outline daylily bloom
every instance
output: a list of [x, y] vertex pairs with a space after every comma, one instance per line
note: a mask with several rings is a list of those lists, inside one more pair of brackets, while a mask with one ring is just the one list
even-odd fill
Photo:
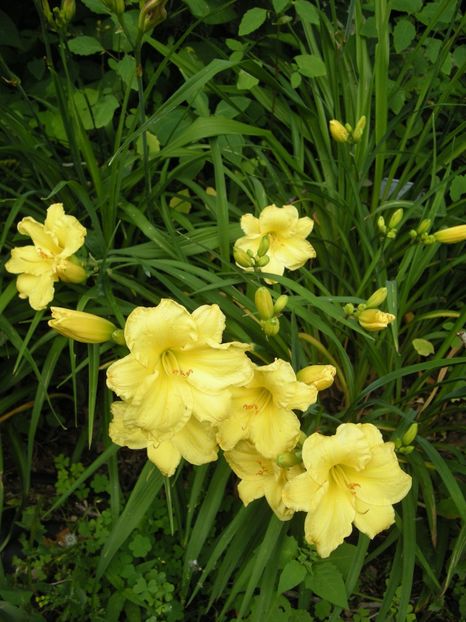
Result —
[[[273, 204], [264, 208], [258, 218], [250, 214], [246, 214], [241, 217], [241, 228], [246, 235], [238, 239], [235, 243], [235, 250], [245, 253], [249, 250], [256, 256], [264, 236], [268, 238], [268, 247], [266, 255], [269, 259], [268, 263], [261, 267], [261, 271], [282, 275], [285, 269], [295, 270], [303, 266], [307, 260], [316, 256], [316, 252], [310, 243], [305, 239], [311, 232], [313, 228], [313, 220], [308, 217], [299, 218], [298, 210], [292, 205], [286, 205], [280, 208]], [[240, 267], [246, 267], [239, 262]]]
[[376, 332], [385, 329], [388, 325], [390, 323], [396, 319], [395, 315], [381, 311], [378, 309], [366, 309], [358, 313], [357, 317], [360, 325], [369, 332]]
[[193, 415], [200, 421], [219, 422], [228, 415], [231, 397], [231, 387], [248, 383], [253, 375], [252, 364], [245, 353], [249, 346], [238, 342], [221, 343], [226, 318], [217, 305], [203, 305], [191, 314], [181, 305], [170, 299], [162, 299], [159, 305], [153, 308], [138, 307], [128, 316], [125, 326], [124, 335], [130, 354], [112, 364], [107, 371], [107, 384], [120, 398], [134, 406], [126, 422], [154, 431], [159, 442], [171, 439], [174, 434], [182, 429]]
[[45, 308], [52, 300], [54, 295], [54, 283], [59, 280], [75, 283], [83, 282], [87, 276], [84, 269], [74, 255], [77, 250], [83, 246], [86, 234], [86, 230], [74, 216], [64, 214], [63, 204], [58, 203], [50, 206], [47, 210], [47, 215], [43, 225], [31, 217], [25, 217], [18, 224], [18, 230], [21, 234], [30, 236], [35, 245], [13, 248], [11, 254], [11, 259], [5, 263], [5, 269], [10, 272], [19, 275], [16, 283], [20, 298], [29, 298], [29, 303], [33, 309], [38, 310]]
[[132, 449], [147, 449], [148, 458], [154, 463], [165, 476], [173, 475], [182, 458], [193, 465], [200, 465], [217, 460], [218, 447], [215, 438], [215, 429], [207, 422], [200, 422], [191, 416], [186, 424], [168, 440], [160, 441], [155, 430], [142, 428], [136, 424], [126, 423], [126, 417], [131, 421], [136, 418], [130, 411], [136, 407], [121, 401], [113, 403], [111, 408], [113, 417], [109, 427], [109, 436], [115, 444], [128, 447]]
[[234, 390], [228, 418], [219, 423], [218, 441], [223, 450], [231, 450], [241, 439], [250, 439], [261, 454], [269, 458], [274, 458], [279, 454], [294, 448], [299, 437], [300, 423], [292, 409], [305, 410], [318, 399], [316, 386], [309, 386], [297, 380], [293, 369], [290, 364], [278, 358], [273, 363], [265, 366], [255, 366], [253, 379], [243, 387]]
[[112, 322], [94, 314], [58, 307], [51, 307], [52, 318], [48, 323], [49, 326], [62, 335], [82, 343], [102, 343], [106, 341], [112, 340], [112, 335], [118, 329]]
[[411, 477], [400, 469], [394, 449], [394, 443], [384, 441], [379, 431], [373, 424], [356, 424], [348, 423], [339, 425], [335, 435], [328, 437], [315, 432], [305, 440], [302, 450], [302, 457], [306, 472], [294, 479], [285, 486], [283, 493], [283, 501], [288, 508], [307, 512], [305, 523], [305, 537], [308, 542], [315, 545], [320, 556], [327, 557], [351, 533], [353, 525], [371, 538], [394, 523], [395, 518], [392, 504], [401, 500], [411, 488]]
[[289, 520], [295, 512], [284, 505], [282, 498], [283, 489], [286, 483], [303, 472], [303, 468], [299, 465], [286, 468], [279, 467], [275, 461], [265, 457], [259, 453], [252, 443], [245, 441], [240, 441], [236, 447], [230, 451], [225, 452], [225, 458], [232, 469], [241, 480], [238, 486], [238, 493], [245, 506], [251, 502], [264, 496], [271, 508], [279, 519], [283, 521]]
[[457, 243], [466, 240], [466, 224], [463, 224], [448, 228], [437, 231], [432, 234], [437, 242], [450, 244], [451, 243]]

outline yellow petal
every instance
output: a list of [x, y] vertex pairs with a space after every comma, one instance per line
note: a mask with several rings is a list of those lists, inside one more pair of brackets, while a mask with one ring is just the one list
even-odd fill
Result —
[[172, 441], [168, 440], [162, 442], [156, 447], [152, 445], [148, 447], [147, 452], [149, 460], [155, 464], [161, 472], [164, 475], [168, 477], [172, 476], [181, 460], [181, 454]]
[[294, 234], [302, 238], [307, 238], [313, 230], [314, 222], [311, 218], [307, 217], [301, 217], [298, 221], [295, 226], [294, 230]]
[[132, 400], [136, 405], [140, 404], [149, 389], [150, 385], [155, 381], [159, 374], [158, 370], [151, 370], [141, 364], [131, 353], [125, 357], [111, 364], [107, 370], [107, 386], [121, 398], [125, 400]]
[[126, 446], [132, 449], [140, 449], [148, 447], [150, 443], [147, 432], [138, 426], [125, 423], [125, 412], [127, 411], [128, 405], [123, 402], [114, 402], [111, 407], [113, 418], [109, 426], [109, 436], [114, 443], [121, 446]]
[[299, 217], [298, 210], [292, 205], [286, 205], [280, 208], [273, 204], [272, 205], [265, 207], [260, 214], [259, 218], [261, 234], [272, 233], [286, 234], [289, 230], [296, 226]]
[[208, 393], [200, 390], [190, 385], [192, 395], [193, 407], [193, 415], [200, 421], [204, 421], [218, 424], [225, 419], [230, 413], [231, 397], [231, 391], [224, 389], [223, 391], [215, 393]]
[[286, 506], [294, 510], [299, 511], [312, 512], [326, 493], [329, 485], [327, 481], [323, 486], [319, 484], [306, 472], [295, 477], [286, 484], [283, 491], [283, 500]]
[[62, 203], [57, 203], [50, 206], [47, 210], [47, 214], [44, 225], [46, 230], [52, 235], [57, 242], [60, 248], [60, 255], [63, 257], [68, 257], [72, 255], [83, 246], [86, 234], [86, 230], [74, 216], [65, 214]]
[[358, 500], [375, 506], [383, 506], [390, 505], [399, 501], [406, 496], [411, 487], [411, 477], [400, 468], [394, 449], [393, 443], [386, 443], [372, 448], [372, 458], [361, 472], [348, 468], [345, 471], [348, 479], [356, 485], [353, 489]]
[[56, 256], [60, 253], [61, 249], [56, 239], [51, 232], [47, 230], [43, 224], [38, 222], [33, 217], [25, 217], [19, 222], [17, 227], [19, 232], [23, 235], [26, 235], [30, 237], [37, 248], [42, 250], [51, 255]]
[[365, 503], [356, 499], [356, 514], [353, 522], [357, 529], [358, 529], [372, 539], [379, 533], [384, 530], [389, 528], [395, 521], [395, 513], [393, 508], [391, 505], [381, 506], [377, 506]]
[[305, 410], [317, 400], [317, 391], [315, 387], [307, 385], [296, 380], [295, 372], [290, 364], [280, 359], [276, 359], [272, 364], [255, 368], [255, 376], [250, 386], [263, 386], [270, 392], [276, 405], [285, 409], [294, 409]]
[[253, 444], [247, 441], [240, 441], [233, 450], [225, 452], [225, 458], [232, 469], [239, 478], [249, 480], [258, 477], [269, 476], [273, 475], [273, 463], [260, 454], [256, 449]]
[[300, 431], [300, 424], [298, 419], [292, 411], [278, 408], [271, 404], [269, 407], [264, 409], [259, 415], [251, 417], [249, 424], [249, 435], [259, 452], [265, 456], [275, 459], [278, 454], [288, 451], [294, 448], [299, 437]]
[[47, 273], [53, 274], [55, 266], [55, 259], [43, 253], [34, 246], [25, 246], [11, 249], [11, 257], [5, 264], [5, 268], [8, 272], [16, 274], [25, 273], [37, 276]]
[[[311, 544], [315, 544], [318, 554], [322, 557], [328, 557], [333, 550], [335, 550], [352, 531], [352, 523], [355, 517], [355, 511], [353, 499], [350, 493], [343, 491], [340, 487], [333, 483], [331, 483], [326, 493], [312, 512], [307, 514], [304, 527], [306, 540]], [[292, 484], [297, 478], [288, 484]]]
[[230, 450], [234, 448], [240, 440], [247, 439], [249, 436], [249, 428], [250, 414], [246, 412], [236, 411], [233, 415], [225, 419], [218, 424], [218, 428], [217, 439], [219, 444], [223, 450]]
[[49, 303], [53, 300], [54, 294], [54, 283], [56, 280], [49, 272], [38, 276], [24, 273], [25, 274], [19, 274], [16, 281], [16, 285], [20, 298], [29, 298], [29, 303], [32, 308], [36, 310], [40, 310], [46, 308]]
[[233, 385], [239, 385], [247, 383], [252, 377], [252, 366], [250, 361], [243, 351], [234, 344], [219, 344], [215, 346], [200, 346], [176, 352], [176, 357], [179, 365], [185, 372], [187, 381], [198, 390], [210, 393], [217, 393]]
[[282, 264], [289, 270], [296, 270], [303, 266], [308, 260], [316, 257], [316, 252], [313, 246], [308, 241], [294, 237], [287, 240], [279, 239], [271, 245], [271, 250], [269, 254], [274, 256], [274, 259]]
[[246, 235], [249, 236], [260, 235], [260, 230], [259, 219], [253, 216], [253, 214], [245, 214], [241, 217], [240, 224], [241, 228]]
[[365, 436], [355, 424], [343, 424], [338, 427], [335, 435], [330, 437], [324, 436], [318, 433], [313, 434], [304, 441], [302, 454], [304, 465], [316, 481], [322, 483], [328, 479], [330, 469], [336, 465], [344, 465], [360, 471], [371, 460], [371, 453]]
[[154, 366], [164, 352], [168, 350], [175, 350], [194, 343], [196, 339], [196, 326], [188, 311], [181, 305], [170, 299], [162, 299], [159, 305], [153, 308], [141, 307], [135, 308], [128, 317], [125, 326], [125, 339], [129, 349], [140, 363], [148, 367]]
[[217, 460], [218, 449], [215, 435], [215, 430], [210, 424], [197, 421], [194, 417], [191, 417], [183, 428], [171, 439], [173, 444], [177, 449], [185, 460], [194, 465], [200, 465]]
[[192, 318], [194, 321], [197, 329], [198, 339], [201, 343], [213, 342], [214, 343], [221, 343], [223, 332], [225, 328], [225, 317], [218, 305], [215, 304], [211, 305], [204, 305], [197, 308], [192, 314]]
[[257, 251], [259, 247], [262, 237], [259, 233], [257, 236], [244, 236], [236, 240], [234, 247], [239, 249], [247, 253], [248, 250], [250, 250], [254, 256], [257, 255]]

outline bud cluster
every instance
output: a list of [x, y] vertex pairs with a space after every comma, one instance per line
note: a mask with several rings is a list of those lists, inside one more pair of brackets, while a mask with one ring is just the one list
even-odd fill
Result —
[[255, 295], [255, 303], [259, 316], [262, 329], [267, 336], [273, 336], [279, 333], [280, 326], [278, 317], [286, 306], [288, 301], [288, 296], [284, 295], [280, 295], [274, 303], [269, 290], [264, 286], [257, 288]]
[[392, 322], [396, 319], [395, 315], [381, 311], [378, 307], [385, 302], [387, 295], [387, 288], [383, 287], [378, 289], [368, 298], [366, 302], [358, 305], [356, 309], [352, 303], [347, 304], [342, 308], [346, 314], [355, 318], [359, 323], [361, 327], [370, 332], [377, 332], [382, 330], [388, 326], [388, 324]]
[[380, 233], [384, 236], [389, 239], [395, 239], [398, 233], [398, 227], [402, 220], [403, 219], [404, 211], [402, 208], [398, 208], [393, 214], [387, 224], [386, 223], [384, 217], [380, 216], [377, 221], [377, 226]]
[[354, 129], [352, 127], [349, 123], [342, 124], [339, 120], [333, 119], [329, 121], [329, 130], [332, 137], [336, 142], [344, 143], [348, 142], [352, 143], [356, 143], [360, 141], [366, 124], [366, 117], [363, 115], [358, 121]]
[[395, 442], [395, 448], [397, 452], [403, 454], [407, 455], [411, 454], [414, 450], [414, 446], [412, 444], [415, 439], [417, 435], [418, 429], [418, 424], [415, 422], [410, 425], [408, 429], [401, 438], [397, 437], [394, 442]]

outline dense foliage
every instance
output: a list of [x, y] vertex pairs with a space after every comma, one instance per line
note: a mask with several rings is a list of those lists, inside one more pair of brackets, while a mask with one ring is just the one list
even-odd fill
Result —
[[[0, 10], [0, 149], [1, 181], [0, 405], [1, 517], [0, 615], [9, 620], [142, 620], [353, 621], [457, 620], [466, 616], [464, 545], [466, 508], [461, 482], [466, 470], [460, 428], [466, 411], [465, 290], [466, 123], [464, 119], [465, 18], [454, 0], [391, 0], [355, 1], [259, 0], [255, 3], [213, 1], [63, 0], [62, 5], [36, 0], [34, 4], [21, 1]], [[157, 308], [167, 298], [202, 332], [196, 308], [215, 304], [226, 319], [222, 345], [209, 337], [199, 343], [225, 353], [231, 343], [248, 344], [247, 361], [267, 367], [282, 359], [290, 376], [311, 365], [331, 366], [335, 377], [304, 407], [290, 405], [303, 434], [280, 458], [306, 462], [317, 433], [333, 437], [340, 424], [376, 426], [413, 484], [395, 508], [395, 524], [372, 539], [357, 530], [327, 556], [304, 540], [304, 512], [274, 514], [264, 498], [242, 506], [245, 495], [225, 439], [216, 461], [195, 466], [182, 461], [172, 477], [164, 477], [148, 445], [137, 451], [116, 445], [114, 393], [131, 408], [135, 401], [107, 371], [136, 351], [126, 320], [136, 307]], [[248, 255], [244, 215], [261, 216], [269, 205], [293, 206], [306, 222], [307, 257], [294, 265], [271, 247], [272, 234]], [[39, 286], [20, 270], [33, 229], [57, 203], [64, 205], [68, 233], [76, 226], [74, 246], [66, 240], [36, 265]], [[57, 307], [93, 313], [107, 320], [105, 340], [85, 344], [62, 337], [48, 325], [51, 300]]]

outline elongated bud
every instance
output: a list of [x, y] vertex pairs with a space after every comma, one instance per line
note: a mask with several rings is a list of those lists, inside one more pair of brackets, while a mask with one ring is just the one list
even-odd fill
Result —
[[444, 243], [448, 244], [461, 242], [466, 240], [466, 224], [464, 224], [437, 231], [432, 234], [436, 242]]
[[119, 15], [123, 14], [125, 10], [125, 0], [102, 0], [105, 5], [108, 8], [113, 12]]
[[297, 465], [300, 461], [294, 452], [286, 452], [277, 456], [276, 463], [279, 467], [284, 468], [288, 468]]
[[254, 260], [247, 252], [242, 249], [238, 247], [233, 247], [233, 254], [235, 261], [240, 267], [245, 268], [250, 268], [254, 266]]
[[53, 18], [52, 12], [50, 8], [48, 0], [41, 0], [41, 5], [43, 14], [49, 26], [53, 27], [55, 26], [55, 22]]
[[257, 251], [257, 256], [260, 257], [264, 256], [267, 252], [269, 250], [270, 244], [269, 236], [265, 234], [262, 238]]
[[146, 32], [166, 19], [167, 13], [165, 6], [168, 0], [146, 0], [139, 15], [138, 26], [141, 31]]
[[268, 320], [274, 316], [274, 306], [272, 298], [268, 288], [264, 287], [259, 287], [255, 293], [255, 302], [259, 315], [262, 320]]
[[121, 329], [116, 329], [112, 332], [111, 336], [111, 340], [115, 343], [119, 345], [126, 345], [126, 341], [124, 335], [124, 331]]
[[432, 223], [431, 219], [423, 219], [420, 223], [416, 231], [417, 235], [421, 235], [428, 232], [430, 228]]
[[262, 329], [267, 336], [273, 336], [277, 335], [280, 329], [279, 319], [275, 317], [272, 317], [269, 319], [261, 321]]
[[402, 438], [402, 441], [403, 445], [407, 446], [411, 445], [415, 438], [416, 438], [418, 430], [418, 424], [415, 422], [410, 425], [408, 429], [405, 433]]
[[60, 280], [64, 282], [75, 283], [80, 283], [84, 282], [87, 278], [87, 272], [83, 267], [81, 263], [75, 256], [72, 256], [67, 259], [61, 261], [57, 268], [57, 275]]
[[75, 0], [62, 0], [62, 2], [60, 14], [62, 19], [65, 24], [68, 24], [73, 18], [75, 14], [76, 9]]
[[312, 365], [304, 368], [297, 372], [297, 379], [306, 384], [312, 384], [320, 391], [327, 389], [333, 384], [336, 373], [336, 368], [331, 365]]
[[52, 318], [47, 324], [60, 334], [79, 342], [86, 343], [101, 343], [112, 340], [113, 333], [116, 331], [116, 326], [111, 322], [94, 314], [58, 307], [51, 307]]
[[255, 263], [257, 267], [264, 267], [268, 264], [270, 260], [269, 256], [265, 255], [261, 257], [259, 257], [257, 258]]
[[333, 119], [329, 123], [329, 130], [331, 135], [333, 139], [337, 142], [345, 143], [349, 140], [350, 134], [346, 127], [337, 120]]
[[277, 299], [274, 304], [274, 315], [278, 315], [283, 311], [286, 306], [288, 302], [288, 296], [283, 294], [277, 298]]
[[395, 211], [391, 217], [388, 225], [390, 229], [395, 229], [399, 225], [403, 218], [404, 212], [402, 208], [400, 208]]
[[353, 141], [355, 142], [359, 142], [361, 138], [366, 125], [366, 116], [363, 115], [358, 121], [354, 130], [352, 134]]
[[378, 307], [386, 300], [387, 294], [387, 287], [383, 287], [376, 290], [369, 298], [366, 303], [366, 308], [374, 308]]
[[383, 216], [380, 216], [377, 220], [377, 226], [381, 234], [386, 234], [387, 230], [387, 228], [385, 224], [385, 220]]
[[377, 309], [367, 309], [358, 314], [358, 318], [359, 324], [365, 329], [371, 332], [375, 332], [380, 331], [386, 328], [388, 324], [395, 320], [396, 316], [392, 314], [383, 312]]

